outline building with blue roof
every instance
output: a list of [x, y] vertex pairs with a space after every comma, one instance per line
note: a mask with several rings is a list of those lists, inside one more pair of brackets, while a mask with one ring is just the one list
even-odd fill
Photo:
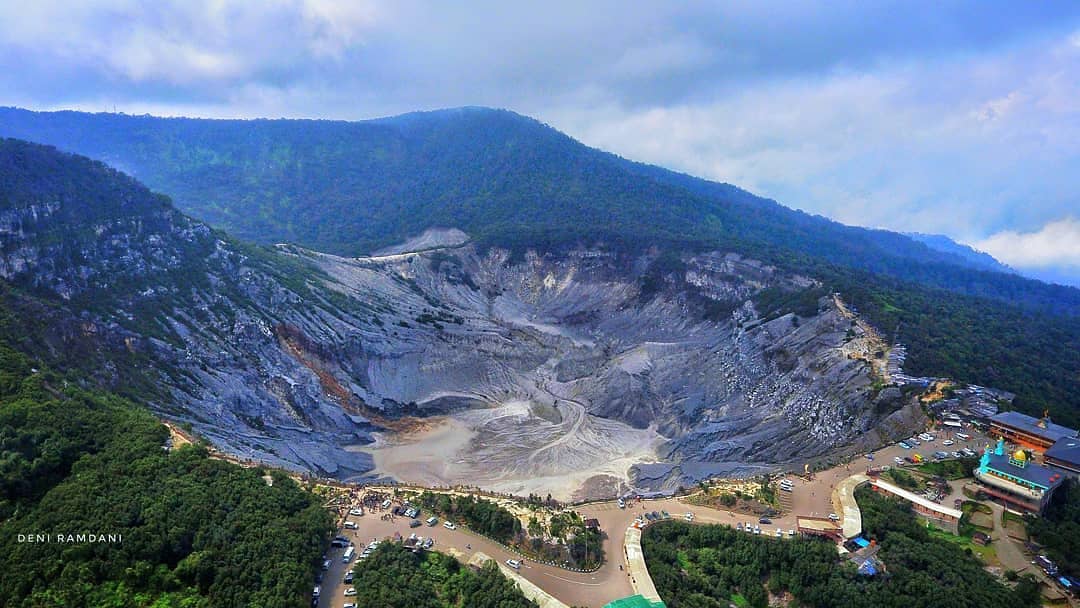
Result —
[[1051, 466], [1062, 470], [1067, 474], [1075, 477], [1080, 475], [1080, 438], [1072, 438], [1066, 437], [1060, 439], [1044, 453], [1044, 461]]
[[997, 413], [990, 418], [990, 434], [1002, 437], [1008, 442], [1040, 452], [1044, 452], [1062, 438], [1077, 438], [1078, 434], [1077, 430], [1054, 423], [1050, 419], [1046, 414], [1041, 418], [1037, 418], [1014, 411]]
[[1060, 471], [1034, 462], [1022, 448], [1010, 453], [1005, 449], [1005, 440], [1000, 438], [993, 452], [988, 445], [975, 472], [975, 477], [982, 485], [986, 493], [1006, 506], [1021, 511], [1041, 514], [1044, 510], [1054, 492], [1064, 482], [1064, 474]]

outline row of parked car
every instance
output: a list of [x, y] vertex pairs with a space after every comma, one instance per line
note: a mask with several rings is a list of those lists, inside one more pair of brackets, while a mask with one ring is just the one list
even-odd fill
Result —
[[[763, 533], [763, 529], [758, 525], [753, 525], [749, 523], [738, 522], [736, 525], [736, 530], [740, 531], [744, 531], [751, 534], [760, 535]], [[783, 528], [776, 528], [775, 536], [781, 539], [784, 535]], [[794, 537], [796, 533], [794, 529], [789, 529], [787, 534], [791, 537]], [[766, 518], [761, 518], [759, 522], [771, 523], [771, 521]]]

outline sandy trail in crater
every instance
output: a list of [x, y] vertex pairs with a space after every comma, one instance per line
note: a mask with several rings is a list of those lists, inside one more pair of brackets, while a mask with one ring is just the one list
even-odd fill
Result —
[[554, 422], [551, 416], [538, 416], [532, 402], [517, 400], [487, 409], [470, 410], [441, 418], [429, 428], [410, 433], [380, 434], [376, 443], [357, 450], [373, 454], [376, 474], [389, 476], [401, 481], [429, 485], [470, 485], [501, 492], [549, 494], [560, 500], [570, 500], [591, 478], [600, 475], [626, 480], [629, 467], [636, 463], [654, 461], [656, 449], [664, 438], [652, 429], [635, 429], [622, 423], [588, 415], [582, 404], [562, 399], [556, 407], [560, 415]]

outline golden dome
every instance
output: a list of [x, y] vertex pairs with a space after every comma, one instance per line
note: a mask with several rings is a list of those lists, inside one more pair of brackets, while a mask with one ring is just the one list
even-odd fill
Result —
[[1017, 449], [1013, 455], [1013, 459], [1020, 461], [1026, 460], [1027, 456], [1023, 449]]

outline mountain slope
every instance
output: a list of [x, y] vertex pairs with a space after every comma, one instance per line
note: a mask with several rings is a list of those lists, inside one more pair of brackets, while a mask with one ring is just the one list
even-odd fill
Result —
[[667, 251], [735, 251], [792, 272], [814, 276], [847, 298], [890, 337], [908, 345], [910, 371], [1000, 387], [1018, 394], [1016, 406], [1036, 414], [1047, 408], [1063, 422], [1080, 422], [1080, 291], [990, 270], [959, 252], [941, 252], [900, 234], [844, 226], [789, 209], [736, 188], [628, 161], [584, 146], [538, 122], [507, 112], [474, 108], [415, 114], [359, 123], [332, 121], [213, 121], [67, 112], [38, 113], [15, 109], [0, 109], [0, 133], [15, 133], [102, 158], [176, 197], [181, 208], [259, 242], [292, 241], [324, 251], [353, 255], [416, 235], [432, 225], [465, 229], [481, 248], [495, 244], [512, 250], [517, 260], [528, 247], [555, 252], [603, 242], [609, 251], [638, 252], [653, 244]]
[[356, 256], [405, 239], [433, 226], [460, 227], [480, 242], [510, 247], [545, 247], [606, 242], [613, 246], [638, 247], [675, 243], [700, 249], [735, 248], [776, 263], [801, 257], [862, 269], [922, 284], [1056, 312], [1080, 313], [1080, 290], [1051, 286], [1014, 276], [981, 271], [986, 265], [955, 252], [944, 252], [897, 233], [850, 227], [786, 208], [726, 184], [720, 184], [629, 161], [587, 147], [539, 122], [505, 111], [471, 108], [421, 113], [363, 122], [284, 120], [253, 121], [176, 119], [68, 112], [38, 113], [9, 108], [0, 110], [0, 134], [47, 143], [109, 162], [173, 197], [180, 208], [243, 239], [264, 243], [291, 242], [329, 253]]
[[[713, 473], [755, 471], [876, 440], [879, 427], [903, 435], [906, 418], [891, 416], [904, 403], [898, 391], [878, 391], [868, 355], [885, 346], [852, 325], [856, 321], [814, 280], [729, 253], [618, 254], [591, 248], [514, 260], [507, 250], [465, 244], [354, 260], [285, 245], [271, 250], [241, 245], [174, 210], [167, 200], [98, 162], [16, 140], [1, 140], [0, 211], [4, 219], [0, 266], [13, 313], [21, 317], [20, 344], [86, 384], [113, 387], [149, 404], [162, 415], [187, 423], [227, 452], [276, 464], [346, 478], [385, 474], [416, 481], [477, 484], [502, 490], [584, 497], [634, 483], [646, 488], [669, 487]], [[429, 466], [398, 470], [395, 465], [422, 461], [384, 457], [431, 424], [425, 417], [464, 430]], [[373, 432], [400, 432], [406, 441], [372, 445]]]
[[1014, 273], [1013, 269], [997, 260], [991, 255], [955, 241], [946, 236], [937, 234], [905, 233], [911, 238], [923, 243], [936, 250], [957, 255], [965, 259], [974, 267], [995, 272]]

